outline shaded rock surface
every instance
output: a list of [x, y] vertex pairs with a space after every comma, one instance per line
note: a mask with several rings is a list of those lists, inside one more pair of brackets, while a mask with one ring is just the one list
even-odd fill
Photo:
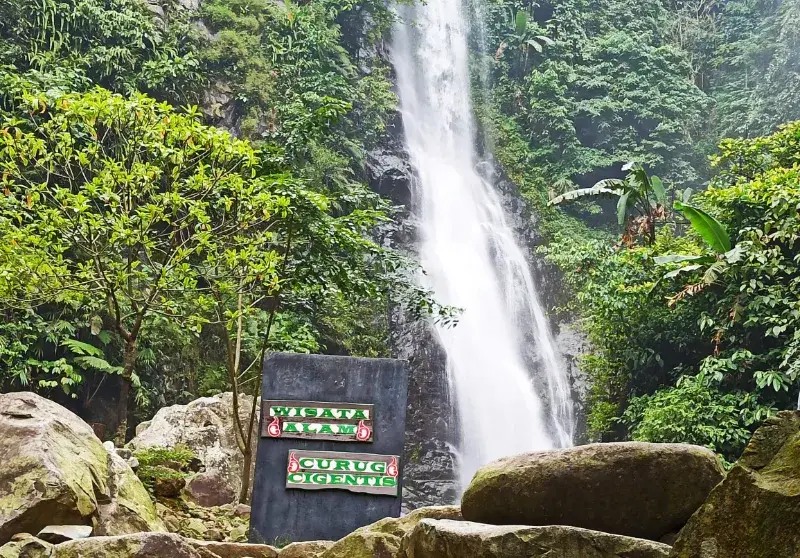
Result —
[[202, 558], [210, 558], [214, 555], [203, 554], [193, 546], [191, 542], [174, 534], [156, 533], [137, 533], [139, 534], [111, 537], [95, 537], [67, 542], [55, 546], [50, 556], [54, 558]]
[[29, 534], [19, 534], [13, 537], [11, 541], [0, 547], [0, 558], [44, 558], [49, 557], [52, 551], [52, 545]]
[[390, 534], [365, 530], [358, 530], [333, 544], [329, 549], [322, 553], [321, 558], [395, 558], [398, 554], [401, 542], [400, 538]]
[[723, 470], [717, 456], [706, 448], [683, 444], [655, 444], [630, 442], [622, 443], [594, 444], [567, 449], [525, 454], [498, 460], [478, 470], [462, 499], [462, 512], [465, 520], [498, 525], [567, 525], [622, 535], [658, 540], [665, 535], [681, 528], [723, 476]]
[[278, 554], [277, 550], [270, 546], [245, 543], [220, 542], [206, 541], [197, 541], [191, 540], [190, 544], [204, 555], [210, 553], [215, 558], [275, 558]]
[[678, 558], [800, 558], [800, 411], [784, 411], [769, 419], [757, 430], [740, 459], [729, 472], [724, 481], [718, 485], [680, 533], [670, 557]]
[[93, 525], [96, 534], [119, 534], [135, 532], [164, 530], [145, 488], [127, 464], [113, 451], [109, 452], [96, 436], [92, 428], [71, 412], [57, 404], [32, 393], [0, 394], [0, 479], [0, 543], [5, 543], [12, 535], [22, 532], [36, 533], [48, 525]]
[[320, 558], [325, 551], [329, 549], [334, 545], [334, 541], [308, 541], [306, 542], [299, 542], [290, 544], [280, 550], [278, 554], [278, 558]]
[[156, 533], [136, 533], [138, 534], [110, 537], [93, 537], [74, 540], [54, 545], [29, 536], [8, 543], [0, 548], [0, 558], [274, 558], [279, 554], [273, 547], [262, 545], [201, 541], [186, 539], [174, 534]]
[[52, 525], [46, 527], [39, 532], [36, 537], [41, 540], [52, 544], [56, 544], [67, 541], [89, 537], [92, 533], [92, 527], [81, 525]]
[[[233, 502], [241, 489], [241, 473], [244, 461], [236, 442], [233, 411], [233, 400], [231, 392], [216, 396], [198, 399], [186, 405], [175, 405], [160, 409], [147, 426], [127, 445], [134, 450], [152, 447], [161, 447], [172, 448], [183, 445], [194, 451], [205, 467], [205, 475], [216, 475], [220, 484], [219, 492], [213, 497], [207, 493], [205, 497], [221, 503]], [[244, 425], [248, 424], [252, 398], [243, 395], [239, 415]], [[258, 426], [256, 419], [254, 426], [254, 437]]]
[[566, 526], [496, 526], [460, 521], [426, 519], [420, 522], [411, 534], [403, 541], [400, 556], [404, 558], [619, 558], [667, 558], [670, 547], [657, 542]]

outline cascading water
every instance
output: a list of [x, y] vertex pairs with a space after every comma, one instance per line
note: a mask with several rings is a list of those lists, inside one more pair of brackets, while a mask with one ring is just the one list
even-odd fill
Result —
[[421, 233], [420, 260], [427, 273], [425, 280], [441, 302], [464, 309], [457, 327], [436, 329], [447, 356], [450, 387], [457, 405], [460, 428], [459, 477], [463, 488], [480, 466], [499, 456], [572, 445], [572, 406], [568, 379], [542, 309], [529, 266], [515, 238], [491, 177], [481, 176], [476, 149], [468, 63], [468, 21], [463, 0], [433, 0], [427, 3], [399, 8], [400, 22], [396, 25], [392, 54], [397, 73], [407, 146], [418, 177], [416, 201]]

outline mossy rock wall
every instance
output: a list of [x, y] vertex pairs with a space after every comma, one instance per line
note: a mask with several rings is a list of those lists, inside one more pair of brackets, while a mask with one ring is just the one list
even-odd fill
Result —
[[800, 412], [786, 410], [767, 420], [752, 438], [742, 457], [728, 474], [724, 481], [713, 490], [704, 504], [694, 515], [680, 533], [670, 558], [800, 558]]

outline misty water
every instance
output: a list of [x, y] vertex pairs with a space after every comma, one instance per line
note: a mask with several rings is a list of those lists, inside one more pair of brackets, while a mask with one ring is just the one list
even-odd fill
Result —
[[437, 327], [437, 333], [447, 356], [449, 382], [459, 421], [458, 472], [462, 488], [481, 465], [503, 456], [572, 445], [573, 432], [572, 402], [565, 368], [545, 315], [529, 265], [515, 235], [490, 172], [478, 172], [492, 166], [479, 158], [475, 145], [476, 131], [470, 92], [469, 57], [470, 18], [462, 0], [435, 0], [424, 5], [400, 7], [400, 21], [395, 28], [392, 53], [397, 75], [407, 147], [417, 174], [415, 193], [421, 236], [418, 256], [427, 274], [423, 279], [441, 302], [464, 309], [456, 328]]

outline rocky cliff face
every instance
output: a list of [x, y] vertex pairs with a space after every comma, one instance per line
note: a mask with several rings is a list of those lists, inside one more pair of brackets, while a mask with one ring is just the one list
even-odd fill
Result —
[[[403, 503], [405, 512], [422, 506], [454, 503], [459, 496], [456, 482], [454, 448], [455, 418], [450, 404], [445, 355], [430, 324], [413, 320], [399, 308], [392, 308], [390, 318], [392, 357], [409, 361], [410, 371], [406, 431]], [[382, 232], [382, 242], [413, 256], [416, 252], [417, 235], [414, 206], [414, 172], [404, 145], [401, 116], [397, 113], [390, 123], [383, 144], [369, 153], [367, 159], [367, 175], [371, 188], [400, 207], [397, 226]]]
[[[407, 417], [406, 462], [404, 505], [409, 509], [430, 505], [450, 504], [456, 501], [459, 491], [455, 478], [456, 457], [453, 450], [457, 441], [458, 426], [449, 395], [446, 357], [430, 324], [415, 322], [398, 309], [393, 309], [390, 326], [393, 357], [408, 360], [410, 365], [409, 408]], [[397, 227], [385, 232], [383, 242], [412, 255], [417, 254], [418, 234], [414, 171], [404, 144], [402, 119], [398, 115], [392, 120], [384, 144], [368, 154], [367, 176], [373, 189], [402, 208]], [[482, 163], [479, 170], [496, 184], [502, 196], [507, 213], [521, 242], [528, 248], [529, 262], [543, 295], [543, 302], [548, 309], [556, 306], [559, 294], [557, 274], [535, 256], [535, 248], [541, 241], [532, 217], [515, 184], [506, 178], [495, 163], [490, 160]], [[586, 340], [568, 320], [553, 320], [553, 326], [571, 378], [575, 402], [583, 400], [584, 382], [576, 358], [585, 350]], [[578, 440], [583, 436], [583, 415], [581, 407], [576, 405]]]

